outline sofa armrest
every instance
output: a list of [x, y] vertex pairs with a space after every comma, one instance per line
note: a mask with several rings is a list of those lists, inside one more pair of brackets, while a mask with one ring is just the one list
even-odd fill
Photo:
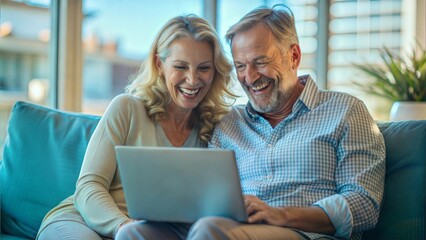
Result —
[[387, 239], [425, 239], [425, 229], [426, 201], [425, 197], [426, 185], [426, 120], [390, 122], [379, 122], [378, 125], [384, 137], [386, 148], [386, 167], [385, 192], [379, 219], [378, 223], [375, 229], [364, 233], [363, 239], [370, 239], [374, 240]]

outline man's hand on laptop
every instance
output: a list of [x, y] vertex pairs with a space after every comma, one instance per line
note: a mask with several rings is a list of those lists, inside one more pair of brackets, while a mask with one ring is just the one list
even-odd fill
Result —
[[303, 231], [323, 233], [329, 235], [333, 235], [336, 230], [325, 212], [321, 208], [316, 206], [308, 207], [272, 207], [267, 204], [255, 196], [249, 195], [245, 195], [244, 197], [246, 209], [248, 216], [248, 223], [260, 223], [299, 229]]
[[285, 213], [282, 208], [278, 208], [272, 207], [268, 205], [257, 197], [252, 195], [245, 195], [244, 197], [246, 209], [248, 216], [248, 223], [262, 223], [279, 226], [285, 226], [286, 222], [286, 218]]

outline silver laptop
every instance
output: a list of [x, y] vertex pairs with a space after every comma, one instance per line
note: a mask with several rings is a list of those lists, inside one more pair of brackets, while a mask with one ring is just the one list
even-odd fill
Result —
[[117, 162], [129, 215], [132, 219], [140, 219], [154, 221], [177, 222], [184, 222], [191, 223], [204, 216], [221, 216], [231, 218], [237, 221], [246, 222], [247, 218], [237, 169], [233, 151], [217, 149], [197, 148], [142, 147], [128, 146], [116, 146], [115, 149]]

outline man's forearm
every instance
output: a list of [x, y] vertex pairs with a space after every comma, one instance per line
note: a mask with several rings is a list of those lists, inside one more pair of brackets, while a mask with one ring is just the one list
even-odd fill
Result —
[[332, 223], [325, 212], [319, 207], [290, 207], [280, 208], [283, 214], [283, 226], [286, 227], [293, 228], [308, 232], [312, 232], [321, 233], [329, 235], [334, 235], [335, 229]]

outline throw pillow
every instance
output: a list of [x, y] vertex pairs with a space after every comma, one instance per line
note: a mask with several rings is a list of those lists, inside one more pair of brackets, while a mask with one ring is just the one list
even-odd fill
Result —
[[8, 130], [4, 148], [3, 161], [0, 167], [1, 223], [2, 232], [7, 234], [34, 239], [39, 228], [41, 222], [46, 213], [64, 199], [74, 193], [76, 180], [77, 180], [87, 144], [98, 122], [100, 117], [74, 113], [70, 113], [51, 109], [25, 102], [17, 102], [13, 107], [8, 124]]

